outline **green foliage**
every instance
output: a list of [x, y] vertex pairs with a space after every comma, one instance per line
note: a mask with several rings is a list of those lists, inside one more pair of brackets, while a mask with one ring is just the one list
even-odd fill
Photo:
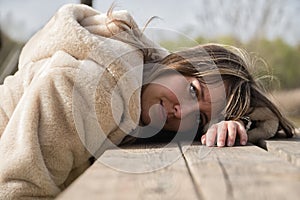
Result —
[[293, 88], [300, 87], [300, 83], [299, 79], [300, 75], [300, 49], [296, 46], [291, 46], [285, 43], [282, 39], [278, 39], [271, 41], [264, 39], [256, 40], [251, 41], [245, 46], [247, 50], [254, 51], [258, 53], [261, 57], [265, 59], [269, 66], [273, 68], [274, 74], [280, 81], [282, 88]]
[[200, 43], [196, 40], [194, 40], [184, 37], [179, 37], [174, 40], [169, 40], [160, 42], [160, 45], [166, 48], [170, 51], [173, 52], [181, 50], [185, 48], [186, 48], [190, 47], [195, 46]]
[[[300, 75], [300, 44], [293, 46], [289, 45], [279, 38], [271, 41], [266, 39], [261, 39], [255, 38], [250, 41], [246, 42], [242, 42], [238, 40], [233, 37], [228, 36], [224, 36], [211, 40], [206, 39], [202, 37], [198, 37], [194, 40], [199, 44], [212, 43], [219, 43], [228, 45], [232, 45], [246, 50], [251, 56], [251, 58], [257, 59], [257, 57], [264, 61], [264, 62], [255, 63], [257, 64], [264, 65], [264, 74], [267, 73], [274, 79], [269, 79], [269, 81], [263, 81], [267, 88], [274, 89], [278, 87], [278, 83], [280, 83], [279, 87], [282, 89], [290, 89], [300, 87], [300, 83], [299, 79]], [[173, 50], [179, 47], [184, 46], [184, 40], [180, 39], [169, 41], [165, 41], [160, 44], [169, 50]], [[190, 43], [185, 46], [191, 46]]]

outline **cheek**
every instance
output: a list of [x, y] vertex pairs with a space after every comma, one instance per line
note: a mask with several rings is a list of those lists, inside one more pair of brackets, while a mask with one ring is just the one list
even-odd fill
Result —
[[150, 97], [151, 91], [151, 87], [147, 87], [143, 88], [143, 90], [141, 98], [141, 121], [145, 124], [146, 124], [150, 123], [150, 119], [148, 115], [148, 113], [150, 102], [148, 101], [151, 101], [151, 95]]
[[157, 91], [160, 91], [162, 96], [163, 96], [173, 102], [178, 102], [178, 100], [183, 98], [186, 94], [187, 96], [187, 91], [188, 91], [186, 87], [188, 84], [187, 80], [183, 77], [179, 76], [172, 76], [161, 80], [157, 82], [159, 88], [157, 88]]
[[151, 120], [149, 115], [149, 111], [151, 107], [155, 104], [159, 104], [160, 100], [159, 101], [161, 94], [161, 87], [160, 89], [159, 85], [153, 84], [149, 84], [149, 85], [143, 88], [143, 90], [141, 100], [141, 120], [145, 125], [149, 124]]
[[148, 114], [148, 111], [144, 108], [142, 108], [141, 117], [141, 119], [142, 123], [146, 125], [150, 123], [150, 118]]
[[172, 87], [166, 88], [164, 90], [164, 97], [166, 98], [171, 102], [175, 104], [180, 103], [184, 103], [184, 101], [188, 95], [185, 89], [182, 88], [182, 86], [178, 86], [177, 88]]

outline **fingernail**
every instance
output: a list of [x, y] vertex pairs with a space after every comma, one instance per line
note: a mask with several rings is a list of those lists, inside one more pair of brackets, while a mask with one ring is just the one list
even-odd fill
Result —
[[224, 142], [218, 142], [218, 146], [221, 147], [223, 147], [224, 146]]
[[246, 141], [241, 141], [241, 145], [246, 145]]
[[213, 143], [210, 141], [208, 141], [206, 142], [207, 146], [213, 146]]
[[232, 145], [231, 141], [228, 141], [227, 144], [227, 146], [232, 146]]

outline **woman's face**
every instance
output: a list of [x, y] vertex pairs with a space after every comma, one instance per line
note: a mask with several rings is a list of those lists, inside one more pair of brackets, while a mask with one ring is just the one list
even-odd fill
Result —
[[142, 94], [142, 106], [141, 119], [144, 124], [155, 128], [159, 128], [163, 127], [164, 130], [177, 131], [187, 131], [192, 129], [199, 125], [208, 123], [208, 121], [211, 117], [211, 104], [209, 92], [205, 84], [199, 82], [197, 78], [184, 76], [178, 73], [173, 72], [167, 74], [161, 75], [149, 84], [144, 86]]

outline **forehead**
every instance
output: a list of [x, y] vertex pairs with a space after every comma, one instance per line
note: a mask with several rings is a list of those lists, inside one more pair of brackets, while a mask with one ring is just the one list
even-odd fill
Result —
[[191, 77], [185, 76], [176, 71], [172, 70], [173, 71], [168, 71], [161, 74], [152, 81], [150, 82], [165, 85], [166, 83], [166, 86], [172, 86], [176, 85], [179, 86], [180, 84], [184, 84], [188, 83]]

